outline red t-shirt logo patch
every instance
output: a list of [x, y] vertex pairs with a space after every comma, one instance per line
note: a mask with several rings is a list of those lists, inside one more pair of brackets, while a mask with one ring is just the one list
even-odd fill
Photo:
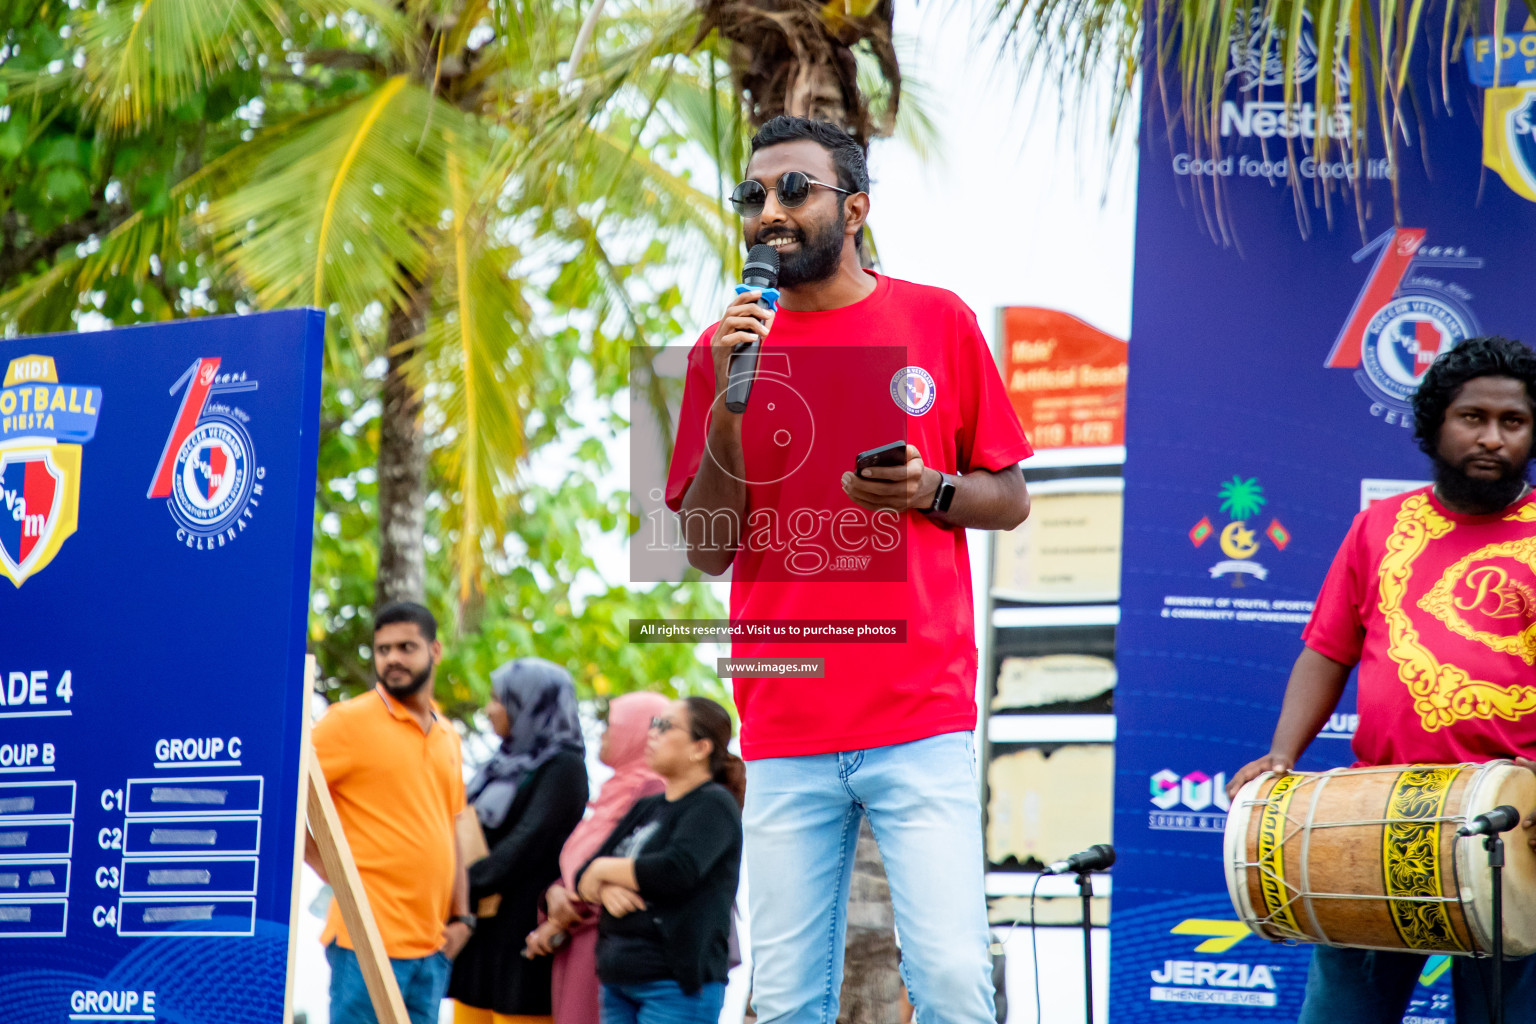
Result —
[[1530, 581], [1532, 562], [1536, 560], [1536, 537], [1489, 545], [1452, 564], [1419, 604], [1446, 625], [1453, 632], [1483, 644], [1496, 651], [1520, 657], [1527, 665], [1536, 665], [1536, 589]]
[[932, 376], [923, 368], [916, 366], [906, 366], [897, 371], [891, 380], [890, 389], [891, 397], [902, 410], [910, 415], [921, 416], [932, 408], [936, 397], [936, 387]]

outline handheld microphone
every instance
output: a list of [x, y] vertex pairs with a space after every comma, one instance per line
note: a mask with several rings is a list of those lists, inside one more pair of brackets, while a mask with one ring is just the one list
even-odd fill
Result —
[[1520, 824], [1521, 816], [1517, 809], [1509, 805], [1501, 805], [1488, 812], [1475, 816], [1455, 833], [1458, 837], [1499, 834], [1511, 830]]
[[1095, 844], [1086, 850], [1073, 855], [1064, 860], [1054, 862], [1043, 869], [1042, 874], [1054, 875], [1072, 872], [1100, 871], [1109, 867], [1116, 861], [1116, 853], [1110, 844]]
[[[748, 291], [762, 291], [758, 305], [771, 312], [775, 309], [779, 294], [777, 286], [780, 265], [779, 254], [773, 247], [765, 244], [757, 244], [750, 249], [743, 271], [743, 282], [734, 289], [738, 295]], [[729, 365], [729, 378], [726, 388], [725, 406], [728, 410], [738, 414], [744, 412], [752, 388], [761, 340], [754, 340], [735, 346]]]

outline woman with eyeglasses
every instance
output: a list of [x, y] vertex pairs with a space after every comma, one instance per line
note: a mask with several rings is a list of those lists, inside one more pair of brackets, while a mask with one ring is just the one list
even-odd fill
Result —
[[587, 815], [566, 840], [559, 857], [561, 877], [545, 890], [547, 917], [527, 938], [526, 957], [552, 956], [552, 1011], [555, 1024], [600, 1024], [600, 984], [596, 971], [597, 923], [601, 908], [581, 900], [576, 891], [576, 877], [638, 800], [662, 792], [665, 784], [647, 763], [647, 745], [652, 719], [667, 715], [671, 702], [659, 693], [633, 691], [611, 700], [598, 758], [615, 772], [604, 782]]
[[471, 907], [492, 894], [502, 897], [495, 916], [480, 918], [473, 934], [455, 961], [447, 994], [455, 1001], [453, 1024], [530, 1024], [551, 1015], [551, 974], [549, 958], [529, 959], [522, 955], [527, 934], [537, 925], [539, 901], [549, 880], [559, 875], [559, 850], [582, 817], [588, 794], [584, 748], [573, 681], [566, 669], [540, 658], [522, 658], [502, 666], [491, 675], [493, 697], [485, 710], [493, 728], [502, 741], [499, 749], [466, 789], [483, 829], [490, 854], [468, 866]]
[[745, 766], [728, 748], [733, 726], [725, 709], [708, 698], [690, 697], [673, 703], [666, 714], [653, 719], [647, 746], [648, 764], [665, 781], [664, 793], [638, 801], [577, 878], [580, 897], [602, 906], [596, 966], [602, 986], [602, 1024], [714, 1024], [720, 1016], [727, 978], [732, 907], [738, 885], [742, 840], [740, 813], [745, 787]]

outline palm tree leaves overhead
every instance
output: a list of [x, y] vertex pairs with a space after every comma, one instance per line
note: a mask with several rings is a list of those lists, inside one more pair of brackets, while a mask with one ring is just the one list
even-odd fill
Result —
[[435, 407], [447, 436], [446, 476], [460, 496], [448, 519], [458, 534], [455, 552], [461, 602], [469, 599], [483, 571], [485, 547], [501, 543], [506, 502], [513, 493], [519, 464], [529, 449], [523, 424], [537, 405], [538, 384], [554, 371], [546, 363], [547, 348], [516, 272], [519, 249], [498, 238], [496, 210], [473, 191], [479, 169], [471, 152], [450, 147], [445, 168], [449, 203], [443, 242], [451, 256], [440, 284], [438, 314], [430, 318], [421, 359], [427, 369], [423, 376], [436, 382]]
[[[630, 342], [647, 342], [675, 305], [675, 259], [713, 274], [733, 265], [739, 227], [722, 206], [718, 174], [692, 180], [697, 155], [740, 154], [742, 111], [710, 44], [696, 49], [697, 14], [671, 0], [610, 0], [600, 15], [569, 0], [407, 0], [397, 5], [316, 0], [109, 0], [69, 14], [73, 58], [30, 80], [30, 104], [73, 103], [100, 137], [121, 149], [175, 127], [221, 82], [235, 81], [254, 101], [206, 128], [207, 146], [189, 153], [158, 204], [127, 208], [100, 233], [0, 297], [0, 313], [14, 330], [60, 330], [114, 289], [137, 297], [173, 263], [202, 290], [216, 290], [248, 309], [317, 304], [332, 315], [329, 367], [352, 387], [373, 388], [359, 373], [388, 349], [423, 402], [427, 450], [449, 502], [443, 513], [461, 601], [470, 600], [518, 509], [521, 463], [570, 424], [563, 406], [577, 360], [590, 366], [600, 395], [623, 386]], [[132, 304], [140, 318], [195, 313], [195, 297], [168, 283], [162, 305]], [[592, 42], [576, 65], [567, 62], [585, 20]], [[699, 133], [702, 95], [714, 102], [708, 136]]]
[[[1110, 133], [1116, 134], [1135, 121], [1124, 116], [1127, 102], [1144, 70], [1148, 101], [1162, 106], [1167, 123], [1179, 122], [1195, 154], [1221, 153], [1221, 106], [1232, 78], [1257, 76], [1273, 99], [1295, 104], [1307, 85], [1318, 125], [1337, 117], [1342, 123], [1338, 131], [1323, 130], [1301, 143], [1287, 137], [1286, 146], [1315, 146], [1319, 160], [1335, 145], [1349, 159], [1364, 160], [1373, 138], [1393, 156], [1399, 143], [1413, 144], [1410, 111], [1443, 103], [1450, 90], [1449, 68], [1468, 33], [1507, 25], [1508, 0], [1227, 0], [1001, 0], [995, 0], [990, 22], [1017, 50], [1026, 76], [1040, 75], [1055, 84], [1063, 96], [1085, 102], [1107, 85]], [[1426, 56], [1439, 61], [1438, 96], [1412, 95], [1408, 73], [1412, 63]], [[1524, 0], [1526, 8], [1536, 17], [1536, 0]], [[1151, 54], [1152, 66], [1143, 69], [1143, 54]], [[1178, 78], [1170, 92], [1169, 72]]]
[[116, 0], [83, 8], [77, 25], [86, 90], [84, 108], [102, 130], [115, 134], [143, 129], [177, 107], [192, 101], [214, 78], [240, 68], [254, 69], [266, 58], [280, 54], [283, 40], [291, 35], [300, 19], [319, 25], [344, 18], [370, 18], [379, 29], [398, 33], [399, 23], [388, 7], [366, 0], [357, 3], [308, 0], [285, 3], [278, 0]]
[[246, 179], [212, 203], [207, 214], [217, 254], [266, 308], [336, 304], [343, 317], [361, 317], [372, 303], [399, 309], [428, 277], [439, 257], [435, 231], [446, 200], [445, 174], [450, 134], [469, 139], [459, 112], [434, 98], [423, 85], [396, 74], [329, 113], [295, 129], [280, 123], [265, 133], [278, 141], [248, 165]]

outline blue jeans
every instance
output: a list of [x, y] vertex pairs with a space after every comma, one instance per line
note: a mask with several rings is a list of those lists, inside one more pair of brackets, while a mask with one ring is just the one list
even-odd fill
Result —
[[995, 1015], [985, 897], [979, 787], [971, 733], [953, 732], [908, 743], [840, 753], [748, 761], [744, 824], [753, 962], [753, 1000], [760, 1024], [833, 1024], [837, 1018], [843, 967], [846, 908], [861, 814], [868, 817], [886, 869], [902, 953], [901, 970], [921, 1024], [993, 1024]]
[[725, 984], [717, 982], [704, 984], [699, 991], [690, 995], [684, 992], [676, 981], [667, 980], [631, 985], [601, 985], [601, 1024], [718, 1024], [725, 996]]
[[[390, 960], [406, 1008], [412, 1024], [437, 1024], [440, 1004], [446, 993], [452, 963], [441, 952], [423, 958]], [[355, 952], [341, 947], [333, 942], [325, 950], [331, 968], [330, 989], [330, 1019], [333, 1024], [378, 1024]]]
[[[1404, 953], [1315, 946], [1308, 974], [1304, 1004], [1297, 1024], [1400, 1024], [1407, 1009], [1413, 989], [1428, 957], [1424, 954]], [[1487, 986], [1493, 965], [1491, 960], [1458, 956], [1452, 958], [1452, 980], [1457, 1024], [1488, 1024]], [[1531, 1024], [1536, 1021], [1536, 956], [1504, 962], [1502, 994], [1506, 1024]]]

